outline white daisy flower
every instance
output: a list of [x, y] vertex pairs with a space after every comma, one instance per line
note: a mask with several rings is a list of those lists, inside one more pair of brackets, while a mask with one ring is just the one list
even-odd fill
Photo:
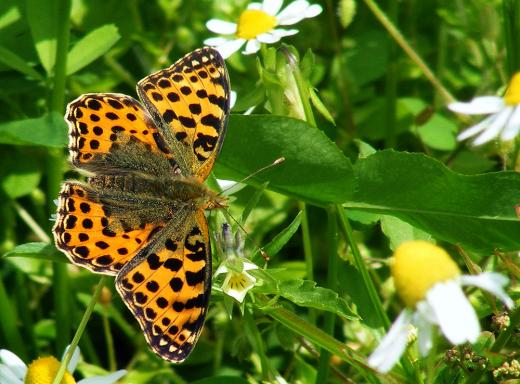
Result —
[[263, 0], [262, 3], [253, 2], [248, 5], [247, 9], [242, 12], [237, 23], [216, 19], [209, 20], [206, 25], [209, 30], [215, 33], [223, 35], [232, 35], [232, 37], [217, 37], [207, 39], [203, 42], [207, 45], [215, 47], [224, 58], [227, 58], [240, 49], [246, 43], [244, 54], [252, 54], [257, 52], [260, 48], [261, 43], [271, 44], [278, 42], [281, 38], [295, 34], [299, 31], [295, 29], [281, 29], [276, 27], [280, 26], [293, 25], [306, 18], [311, 18], [319, 15], [322, 11], [322, 6], [315, 4], [311, 5], [308, 1], [302, 0], [297, 0], [292, 2], [281, 11], [283, 0]]
[[[61, 363], [55, 357], [51, 356], [36, 359], [27, 366], [17, 355], [10, 351], [5, 349], [0, 349], [0, 383], [5, 384], [33, 384], [52, 383]], [[77, 384], [113, 384], [128, 372], [125, 370], [120, 370], [107, 375], [91, 377], [80, 380]], [[76, 384], [71, 372], [75, 370], [80, 357], [80, 353], [79, 348], [76, 348], [69, 362], [61, 383], [66, 384]], [[64, 354], [68, 351], [68, 346]]]
[[444, 336], [454, 345], [476, 341], [480, 333], [480, 326], [477, 315], [462, 290], [462, 286], [471, 285], [488, 291], [504, 302], [509, 309], [515, 305], [503, 288], [509, 280], [501, 274], [490, 272], [477, 275], [462, 275], [457, 265], [442, 248], [424, 241], [411, 241], [401, 244], [395, 251], [391, 270], [396, 290], [407, 306], [397, 318], [376, 349], [368, 359], [368, 365], [382, 373], [389, 372], [398, 361], [408, 345], [408, 337], [414, 325], [417, 329], [418, 352], [425, 357], [432, 347], [435, 327], [439, 327]]
[[462, 141], [468, 138], [476, 136], [473, 141], [473, 145], [482, 145], [498, 137], [501, 141], [509, 141], [515, 138], [520, 131], [520, 72], [514, 75], [508, 87], [504, 97], [492, 96], [485, 96], [477, 97], [468, 102], [455, 102], [448, 105], [449, 109], [454, 112], [468, 115], [489, 114], [489, 116], [477, 124], [465, 130], [458, 135], [458, 140]]

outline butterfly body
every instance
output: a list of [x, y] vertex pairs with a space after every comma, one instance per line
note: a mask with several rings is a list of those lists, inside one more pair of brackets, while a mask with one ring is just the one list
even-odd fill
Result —
[[53, 229], [56, 245], [74, 263], [97, 273], [116, 275], [116, 287], [125, 303], [137, 319], [151, 348], [163, 358], [175, 362], [181, 362], [189, 355], [202, 329], [211, 288], [211, 258], [208, 228], [203, 210], [224, 207], [227, 201], [203, 184], [213, 165], [223, 141], [229, 109], [229, 82], [224, 62], [217, 52], [210, 48], [203, 48], [187, 55], [168, 68], [146, 77], [138, 83], [137, 90], [143, 104], [128, 96], [117, 94], [85, 94], [69, 104], [65, 118], [69, 126], [69, 147], [71, 163], [88, 177], [87, 182], [67, 181], [63, 185], [58, 202], [57, 220]]

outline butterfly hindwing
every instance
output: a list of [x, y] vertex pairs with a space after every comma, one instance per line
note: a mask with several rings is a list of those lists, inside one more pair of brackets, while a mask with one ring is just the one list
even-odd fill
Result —
[[168, 146], [174, 150], [177, 157], [177, 162], [186, 176], [194, 176], [202, 180], [207, 177], [220, 150], [224, 138], [229, 110], [229, 101], [230, 85], [224, 61], [218, 52], [211, 48], [206, 47], [195, 51], [187, 55], [168, 68], [147, 76], [138, 83], [137, 92], [159, 127]]
[[137, 319], [151, 348], [162, 357], [170, 361], [181, 362], [187, 357], [199, 337], [205, 318], [211, 285], [211, 258], [207, 222], [202, 210], [186, 214], [187, 220], [181, 230], [182, 236], [171, 234], [167, 227], [156, 235], [155, 239], [121, 270], [116, 279], [116, 287], [124, 301]]
[[67, 182], [63, 184], [59, 197], [56, 221], [53, 231], [57, 247], [63, 251], [73, 263], [80, 265], [94, 272], [115, 275], [147, 242], [160, 225], [156, 223], [135, 223], [131, 225], [121, 221], [112, 216], [110, 206], [103, 203], [98, 193], [90, 186], [77, 182]]

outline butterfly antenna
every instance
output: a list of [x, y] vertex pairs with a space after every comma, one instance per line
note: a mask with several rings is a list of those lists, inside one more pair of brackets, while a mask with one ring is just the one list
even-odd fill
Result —
[[285, 157], [281, 157], [279, 158], [278, 158], [270, 164], [263, 167], [257, 170], [239, 181], [235, 184], [228, 187], [221, 191], [218, 195], [221, 195], [237, 187], [235, 185], [243, 183], [249, 179], [270, 168], [278, 165], [284, 162], [285, 161]]

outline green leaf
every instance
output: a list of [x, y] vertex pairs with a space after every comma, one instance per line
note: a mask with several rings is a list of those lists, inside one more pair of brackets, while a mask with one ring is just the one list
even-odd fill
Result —
[[313, 105], [316, 109], [323, 117], [334, 125], [336, 125], [334, 119], [328, 110], [325, 105], [319, 97], [316, 92], [312, 87], [309, 87], [309, 92], [311, 101]]
[[31, 67], [24, 59], [5, 47], [0, 46], [0, 62], [1, 62], [9, 67], [37, 80], [43, 80], [43, 76]]
[[67, 145], [67, 128], [62, 116], [57, 113], [52, 113], [38, 118], [19, 120], [0, 124], [0, 143], [4, 144], [23, 145], [40, 145], [49, 147], [62, 148]]
[[279, 233], [266, 245], [262, 248], [269, 257], [274, 257], [282, 248], [292, 237], [299, 227], [301, 222], [301, 211], [298, 214], [290, 224]]
[[381, 229], [390, 242], [390, 249], [394, 250], [402, 243], [406, 241], [419, 240], [432, 241], [431, 235], [427, 233], [396, 217], [385, 215], [381, 216]]
[[402, 153], [391, 150], [386, 150], [357, 161], [355, 171], [358, 178], [358, 187], [353, 200], [343, 205], [348, 208], [353, 208], [395, 216], [431, 234], [435, 237], [480, 253], [490, 253], [497, 249], [503, 251], [515, 251], [520, 249], [520, 222], [516, 214], [515, 204], [519, 204], [520, 174], [513, 172], [499, 172], [472, 176], [460, 175], [450, 170], [441, 163], [423, 154]]
[[[9, 174], [2, 175], [1, 182], [2, 189], [10, 198], [15, 199], [29, 194], [36, 189], [40, 181], [41, 175], [38, 165], [28, 161], [22, 161], [14, 164], [14, 167], [11, 167]], [[4, 173], [2, 169], [0, 169], [0, 174]]]
[[[262, 286], [255, 287], [255, 291], [261, 293], [278, 295], [294, 303], [299, 306], [313, 308], [334, 313], [346, 319], [352, 320], [359, 318], [348, 305], [348, 303], [335, 292], [327, 288], [316, 286], [316, 282], [307, 280], [294, 279], [292, 280], [285, 280], [279, 281], [275, 284], [266, 284]], [[263, 271], [268, 274], [269, 270]]]
[[42, 65], [48, 74], [51, 74], [55, 63], [57, 40], [57, 29], [60, 22], [58, 19], [60, 5], [61, 1], [55, 0], [48, 1], [32, 0], [26, 0], [27, 18], [31, 31], [38, 56]]
[[332, 203], [341, 203], [347, 201], [353, 194], [355, 183], [351, 162], [324, 133], [303, 121], [287, 117], [267, 115], [231, 115], [227, 135], [215, 171], [218, 178], [235, 180], [237, 181], [281, 157], [285, 157], [285, 162], [254, 177], [247, 182], [257, 186], [269, 180], [269, 189], [322, 206]]
[[57, 250], [54, 244], [52, 244], [41, 242], [33, 242], [19, 245], [4, 254], [2, 257], [22, 257], [46, 260], [56, 262], [68, 263], [66, 256]]
[[73, 74], [82, 68], [86, 66], [107, 52], [120, 38], [117, 27], [112, 24], [108, 25], [105, 25], [90, 32], [75, 44], [68, 54], [67, 59], [67, 75]]

